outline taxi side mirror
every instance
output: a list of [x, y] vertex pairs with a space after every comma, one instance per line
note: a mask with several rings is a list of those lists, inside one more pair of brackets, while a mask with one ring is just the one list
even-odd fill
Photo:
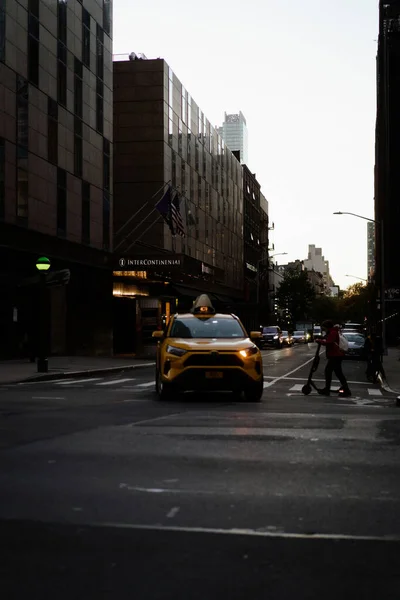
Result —
[[164, 336], [164, 331], [160, 330], [155, 330], [157, 331], [153, 331], [152, 336], [153, 338], [162, 339]]
[[250, 334], [250, 339], [254, 340], [263, 338], [261, 332], [255, 331], [251, 331]]

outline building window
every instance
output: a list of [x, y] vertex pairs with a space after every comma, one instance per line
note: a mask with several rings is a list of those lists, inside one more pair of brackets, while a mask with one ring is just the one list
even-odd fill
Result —
[[58, 168], [57, 173], [57, 235], [61, 237], [65, 237], [66, 233], [67, 223], [67, 174], [65, 170]]
[[90, 68], [90, 22], [91, 18], [90, 15], [86, 9], [82, 8], [82, 62], [86, 67]]
[[82, 118], [83, 96], [83, 80], [82, 82], [83, 74], [83, 66], [81, 62], [76, 58], [74, 60], [74, 112], [76, 116]]
[[2, 138], [0, 138], [0, 220], [3, 220], [5, 215], [5, 140]]
[[6, 17], [5, 4], [5, 0], [0, 0], [0, 62], [4, 62], [5, 60], [5, 25]]
[[103, 28], [106, 33], [110, 38], [111, 36], [112, 24], [112, 18], [111, 1], [109, 0], [103, 0]]
[[75, 117], [74, 122], [74, 173], [77, 177], [81, 177], [83, 172], [83, 154], [82, 125], [82, 121], [79, 117]]
[[17, 217], [22, 220], [26, 220], [28, 217], [28, 180], [27, 159], [24, 159], [24, 161], [18, 161], [17, 174]]
[[86, 244], [90, 244], [90, 185], [88, 182], [82, 181], [82, 243]]
[[98, 94], [96, 96], [96, 128], [98, 132], [102, 134], [103, 133], [104, 117], [104, 102], [103, 97]]
[[110, 188], [111, 184], [110, 171], [111, 164], [110, 147], [110, 142], [105, 138], [103, 138], [103, 186], [104, 190], [103, 195], [103, 249], [108, 250], [110, 249]]
[[105, 138], [103, 138], [103, 188], [108, 191], [110, 191], [110, 187], [111, 183], [110, 178], [110, 167], [111, 163], [110, 150], [110, 142]]
[[97, 23], [96, 30], [96, 75], [99, 79], [103, 80], [104, 66], [104, 32], [101, 27]]
[[58, 105], [56, 101], [48, 96], [48, 161], [56, 165], [58, 164]]

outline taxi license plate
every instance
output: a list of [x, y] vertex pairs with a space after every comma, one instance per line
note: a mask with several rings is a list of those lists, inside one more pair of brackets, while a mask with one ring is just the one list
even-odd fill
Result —
[[207, 371], [205, 374], [206, 378], [213, 379], [219, 379], [223, 378], [223, 372], [219, 371]]

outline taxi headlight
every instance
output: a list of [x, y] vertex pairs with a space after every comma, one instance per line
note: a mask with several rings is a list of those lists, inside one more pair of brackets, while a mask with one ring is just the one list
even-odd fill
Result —
[[187, 353], [187, 350], [177, 347], [169, 345], [168, 345], [166, 349], [167, 353], [180, 357]]
[[246, 358], [252, 355], [257, 354], [258, 350], [257, 346], [252, 346], [250, 347], [239, 351], [239, 354], [245, 358]]
[[274, 339], [278, 339], [278, 337], [280, 336], [276, 335], [275, 334]]

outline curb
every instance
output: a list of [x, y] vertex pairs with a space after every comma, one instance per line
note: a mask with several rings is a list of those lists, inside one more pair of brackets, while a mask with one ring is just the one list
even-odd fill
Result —
[[38, 382], [45, 381], [49, 381], [62, 378], [70, 378], [87, 375], [104, 375], [134, 370], [140, 368], [145, 368], [154, 367], [156, 363], [154, 362], [148, 362], [139, 364], [105, 368], [84, 370], [70, 371], [65, 372], [61, 371], [34, 376], [21, 380], [9, 382], [3, 385], [12, 385], [20, 383]]
[[381, 386], [385, 391], [393, 394], [397, 395], [397, 397], [395, 401], [396, 406], [400, 406], [400, 391], [396, 390], [394, 390], [389, 386], [387, 381], [383, 379], [381, 375], [379, 373], [378, 379]]

